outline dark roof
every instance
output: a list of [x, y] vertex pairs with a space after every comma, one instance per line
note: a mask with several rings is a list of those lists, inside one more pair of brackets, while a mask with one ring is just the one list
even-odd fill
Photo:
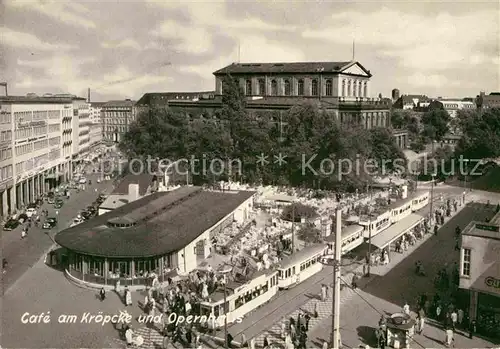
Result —
[[328, 245], [324, 244], [314, 244], [305, 247], [301, 250], [292, 254], [286, 258], [279, 262], [279, 266], [278, 269], [286, 269], [290, 267], [306, 260], [326, 250]]
[[259, 73], [263, 74], [268, 73], [305, 73], [309, 74], [321, 72], [339, 72], [357, 63], [367, 74], [371, 75], [370, 72], [363, 67], [357, 62], [295, 62], [293, 63], [235, 63], [218, 70], [213, 73], [214, 75], [231, 74]]
[[129, 185], [132, 184], [139, 184], [139, 194], [142, 196], [146, 194], [148, 188], [152, 183], [155, 177], [153, 174], [149, 174], [145, 173], [146, 174], [129, 174], [124, 177], [117, 187], [113, 190], [112, 195], [128, 195]]
[[462, 235], [465, 235], [485, 238], [489, 239], [493, 239], [500, 240], [500, 225], [493, 223], [488, 223], [473, 221], [463, 229]]
[[200, 92], [166, 92], [146, 93], [137, 101], [136, 105], [148, 105], [154, 102], [158, 103], [159, 101], [167, 103], [170, 100], [176, 100], [180, 99], [189, 100], [195, 98], [201, 98], [199, 97], [214, 95], [216, 91], [202, 91]]
[[[58, 244], [73, 251], [94, 256], [123, 258], [159, 256], [182, 249], [205, 231], [212, 227], [234, 210], [246, 200], [253, 196], [255, 192], [248, 191], [226, 192], [204, 191], [199, 187], [182, 187], [174, 191], [155, 193], [125, 205], [73, 227], [69, 228], [58, 233], [55, 238]], [[129, 222], [131, 227], [112, 227], [119, 218], [121, 222]]]
[[129, 100], [114, 100], [116, 101], [111, 101], [105, 102], [102, 106], [103, 108], [110, 107], [131, 107], [135, 105], [135, 101]]
[[90, 103], [92, 107], [101, 107], [107, 102], [92, 102]]
[[5, 103], [39, 103], [62, 104], [67, 104], [72, 102], [72, 97], [42, 97], [34, 96], [30, 97], [26, 96], [0, 96], [0, 102]]

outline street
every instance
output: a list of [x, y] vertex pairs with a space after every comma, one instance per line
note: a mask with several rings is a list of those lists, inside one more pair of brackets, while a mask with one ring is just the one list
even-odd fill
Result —
[[[84, 209], [94, 201], [100, 193], [110, 192], [112, 185], [112, 181], [102, 182], [98, 184], [96, 180], [98, 175], [94, 174], [89, 174], [86, 178], [92, 181], [92, 185], [86, 185], [86, 188], [78, 193], [74, 188], [71, 192], [70, 199], [64, 199], [64, 203], [57, 216], [52, 204], [45, 203], [39, 210], [46, 209], [49, 211], [49, 217], [56, 217], [58, 221], [58, 225], [50, 230], [45, 230], [41, 228], [41, 224], [37, 228], [33, 223], [26, 238], [21, 239], [22, 224], [12, 231], [2, 231], [2, 257], [8, 261], [8, 266], [5, 273], [2, 274], [3, 282], [3, 294], [30, 268], [34, 265], [39, 258], [54, 244], [52, 239], [57, 232], [68, 227], [78, 212]], [[45, 217], [41, 217], [42, 224]]]
[[[439, 270], [446, 267], [450, 270], [459, 258], [459, 251], [455, 251], [455, 226], [465, 227], [472, 220], [482, 221], [493, 216], [495, 207], [492, 205], [488, 211], [478, 204], [472, 204], [461, 211], [439, 230], [438, 236], [433, 236], [395, 266], [383, 276], [372, 274], [369, 280], [361, 280], [362, 291], [341, 309], [341, 334], [343, 343], [350, 347], [357, 347], [360, 342], [374, 346], [374, 332], [381, 314], [401, 311], [403, 305], [408, 302], [412, 310], [416, 310], [416, 301], [421, 294], [425, 293], [432, 298], [434, 291], [434, 279]], [[440, 346], [444, 336], [442, 330], [429, 325], [423, 335], [417, 335], [415, 338], [417, 342], [426, 347], [433, 347]], [[309, 340], [312, 346], [320, 347], [323, 340], [329, 340], [329, 334], [331, 330], [331, 316], [309, 334]], [[475, 342], [471, 341], [457, 334], [456, 347], [480, 347], [485, 346], [487, 342]], [[424, 277], [415, 275], [415, 264], [418, 260], [422, 262], [427, 275]]]

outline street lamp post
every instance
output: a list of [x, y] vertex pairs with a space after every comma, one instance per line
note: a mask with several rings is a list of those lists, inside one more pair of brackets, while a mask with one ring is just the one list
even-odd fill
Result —
[[228, 266], [224, 266], [221, 270], [218, 270], [218, 273], [224, 275], [224, 295], [223, 299], [224, 305], [223, 303], [224, 315], [224, 348], [228, 349], [229, 345], [228, 340], [227, 319], [227, 313], [228, 309], [227, 302], [227, 279], [226, 275], [230, 273], [232, 271], [232, 267]]
[[433, 211], [433, 202], [434, 184], [434, 180], [435, 176], [433, 173], [431, 176], [432, 181], [431, 182], [431, 187], [430, 204], [430, 208], [429, 221], [432, 226], [433, 216], [434, 218]]
[[295, 251], [295, 228], [294, 230], [295, 222], [295, 206], [293, 202], [292, 203], [292, 228], [291, 226], [292, 234], [292, 249], [291, 253], [293, 254]]
[[464, 159], [465, 166], [464, 183], [464, 191], [467, 192], [467, 185], [468, 165], [469, 159]]
[[336, 220], [335, 241], [334, 250], [335, 250], [333, 258], [328, 258], [326, 257], [319, 260], [324, 265], [331, 266], [334, 268], [333, 279], [332, 312], [331, 336], [330, 338], [331, 348], [336, 349], [340, 348], [340, 294], [341, 272], [340, 268], [341, 264], [341, 219], [342, 211], [339, 207], [336, 212]]
[[[366, 277], [368, 277], [370, 276], [371, 262], [371, 257], [372, 237], [372, 216], [370, 211], [369, 213], [369, 238], [368, 253], [367, 270]], [[372, 200], [372, 191], [370, 187], [370, 204]]]

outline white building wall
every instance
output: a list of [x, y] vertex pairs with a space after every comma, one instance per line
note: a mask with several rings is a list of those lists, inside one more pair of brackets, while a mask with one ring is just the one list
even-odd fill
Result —
[[10, 105], [0, 105], [0, 216], [6, 217], [15, 208], [15, 190], [12, 189], [14, 185], [13, 152], [13, 125]]
[[[70, 179], [70, 167], [69, 158], [65, 159], [63, 152], [63, 115], [71, 115], [73, 106], [69, 103], [14, 103], [10, 104], [13, 122], [13, 174], [16, 191], [17, 207], [22, 206], [34, 201], [39, 195], [48, 190], [59, 181]], [[53, 183], [48, 183], [44, 180], [53, 178]]]

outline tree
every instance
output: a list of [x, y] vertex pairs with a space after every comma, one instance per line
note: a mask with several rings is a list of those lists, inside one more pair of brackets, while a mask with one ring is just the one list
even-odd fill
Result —
[[388, 170], [391, 171], [401, 166], [406, 168], [407, 160], [403, 152], [396, 144], [390, 130], [383, 128], [370, 129], [371, 145], [371, 158], [377, 161], [379, 168], [382, 172], [387, 173]]
[[456, 150], [456, 155], [462, 155], [466, 158], [473, 159], [480, 159], [500, 156], [500, 108], [493, 108], [482, 111], [478, 111], [469, 114], [467, 118], [462, 118], [459, 126], [463, 133], [463, 137], [458, 143]]
[[311, 206], [306, 205], [299, 203], [293, 203], [283, 209], [282, 215], [282, 219], [292, 222], [295, 217], [295, 222], [299, 222], [303, 219], [308, 220], [317, 217], [317, 212], [315, 208]]
[[298, 231], [297, 234], [298, 239], [299, 239], [307, 244], [312, 244], [321, 243], [323, 242], [322, 238], [321, 231], [312, 224], [308, 223], [301, 226]]
[[391, 123], [394, 129], [403, 129], [407, 128], [408, 124], [409, 124], [412, 117], [410, 112], [405, 110], [401, 110], [395, 109], [391, 111]]
[[429, 139], [437, 141], [441, 141], [445, 135], [449, 130], [449, 126], [450, 116], [445, 110], [441, 109], [435, 109], [425, 112], [421, 120], [424, 126], [423, 134]]

